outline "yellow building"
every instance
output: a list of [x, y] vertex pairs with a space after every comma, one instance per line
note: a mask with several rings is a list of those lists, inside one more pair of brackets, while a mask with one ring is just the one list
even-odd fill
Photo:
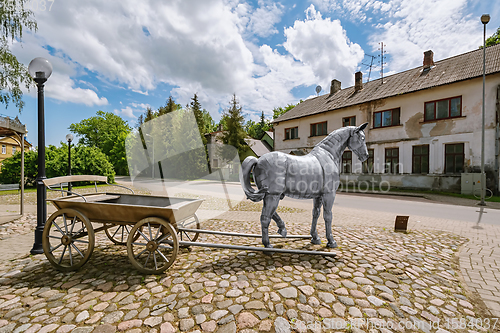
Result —
[[[21, 151], [21, 146], [19, 142], [10, 137], [0, 137], [0, 171], [3, 161], [7, 158], [12, 157], [15, 153]], [[25, 152], [29, 151], [31, 149], [32, 145], [33, 144], [29, 143], [25, 138], [24, 146]]]

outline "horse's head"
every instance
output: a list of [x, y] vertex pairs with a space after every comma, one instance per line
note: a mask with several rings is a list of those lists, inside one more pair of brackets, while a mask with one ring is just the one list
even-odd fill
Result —
[[368, 150], [366, 146], [365, 139], [365, 135], [363, 130], [367, 127], [368, 123], [364, 123], [358, 127], [356, 127], [352, 130], [351, 135], [347, 143], [348, 148], [355, 153], [361, 162], [363, 162], [368, 159], [369, 155]]

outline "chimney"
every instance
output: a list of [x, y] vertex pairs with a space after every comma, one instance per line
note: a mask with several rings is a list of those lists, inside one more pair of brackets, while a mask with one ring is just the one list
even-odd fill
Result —
[[362, 76], [362, 72], [360, 71], [359, 71], [355, 73], [355, 90], [356, 92], [362, 90], [363, 88]]
[[341, 82], [335, 79], [331, 81], [330, 94], [331, 95], [332, 95], [341, 90]]
[[429, 50], [425, 52], [424, 53], [423, 68], [424, 70], [428, 69], [433, 66], [434, 66], [433, 57], [433, 51], [431, 50]]

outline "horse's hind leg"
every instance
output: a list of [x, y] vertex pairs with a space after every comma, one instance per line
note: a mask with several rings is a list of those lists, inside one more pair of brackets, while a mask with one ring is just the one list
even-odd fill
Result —
[[276, 210], [272, 216], [272, 218], [276, 223], [279, 229], [278, 228], [278, 232], [282, 237], [286, 237], [287, 236], [287, 232], [286, 227], [284, 222], [277, 213]]
[[271, 248], [273, 246], [270, 244], [269, 237], [268, 229], [271, 219], [274, 214], [278, 205], [280, 199], [280, 195], [274, 195], [266, 194], [263, 200], [263, 207], [261, 217], [260, 219], [261, 223], [262, 237], [262, 241], [263, 245], [267, 248]]
[[330, 248], [334, 248], [338, 247], [336, 242], [333, 238], [332, 231], [332, 220], [333, 216], [332, 211], [335, 195], [334, 193], [328, 193], [323, 196], [323, 215], [325, 222], [326, 235], [328, 242], [326, 246]]
[[313, 206], [313, 216], [310, 233], [312, 237], [311, 242], [313, 244], [321, 244], [321, 240], [318, 235], [317, 230], [317, 221], [319, 217], [322, 203], [322, 199], [321, 197], [317, 197], [313, 199], [314, 208]]

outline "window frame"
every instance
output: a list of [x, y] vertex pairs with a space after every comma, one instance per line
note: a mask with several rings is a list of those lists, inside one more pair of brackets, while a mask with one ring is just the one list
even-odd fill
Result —
[[[416, 145], [412, 146], [412, 174], [429, 174], [429, 172], [430, 166], [429, 168], [430, 160], [430, 145], [426, 144], [422, 145]], [[414, 149], [418, 147], [427, 147], [427, 152], [426, 154], [422, 153], [416, 154]], [[427, 158], [427, 168], [426, 170], [422, 170], [422, 156], [426, 156]], [[415, 166], [415, 157], [419, 157], [420, 159], [419, 163], [420, 171], [421, 172], [417, 172]]]
[[[457, 118], [463, 117], [462, 112], [462, 95], [458, 96], [457, 96], [441, 99], [424, 102], [424, 122], [431, 122], [441, 120]], [[437, 103], [443, 101], [445, 101], [448, 100], [448, 117], [441, 118], [437, 119]], [[451, 100], [455, 99], [457, 98], [461, 99], [460, 100], [460, 111], [459, 115], [455, 116], [451, 116]], [[427, 119], [427, 105], [433, 103], [434, 103], [434, 114], [433, 112], [434, 118], [432, 119]]]
[[[402, 108], [398, 107], [396, 108], [388, 109], [380, 111], [373, 112], [373, 120], [372, 124], [374, 129], [377, 128], [384, 128], [396, 126], [400, 126], [401, 124], [401, 109]], [[390, 111], [391, 111], [391, 125], [383, 125], [383, 113]], [[398, 122], [397, 124], [393, 124], [393, 114], [397, 109], [399, 116]], [[375, 126], [376, 114], [380, 114], [381, 115], [380, 126]]]
[[2, 148], [1, 152], [2, 154], [6, 154], [7, 152], [7, 146], [4, 144], [2, 144]]
[[[350, 116], [348, 117], [343, 117], [342, 120], [342, 127], [351, 126], [356, 126], [356, 116]], [[349, 125], [345, 125], [345, 121], [347, 120], [349, 121]], [[352, 123], [351, 119], [354, 119], [353, 123]]]
[[[448, 143], [444, 145], [444, 174], [459, 174], [464, 172], [465, 160], [465, 145], [462, 141], [462, 143]], [[447, 156], [458, 156], [461, 155], [462, 157], [462, 170], [459, 172], [454, 172], [448, 173], [447, 170], [448, 165], [447, 164]], [[460, 145], [462, 145], [462, 153], [447, 153], [447, 149], [446, 151], [447, 146], [451, 146], [451, 145], [455, 146]], [[456, 169], [455, 160], [454, 161], [454, 169]]]
[[[328, 135], [328, 128], [327, 121], [322, 121], [324, 122], [311, 123], [310, 126], [310, 137], [320, 136], [324, 136]], [[324, 134], [320, 134], [316, 133], [313, 134], [313, 127], [318, 128], [315, 126], [321, 125], [324, 124], [324, 128], [325, 132]]]
[[[352, 151], [348, 150], [345, 150], [342, 154], [342, 158], [341, 162], [342, 168], [342, 173], [347, 174], [352, 174]], [[348, 158], [346, 158], [345, 155], [348, 154], [351, 156]], [[347, 165], [349, 169], [348, 171], [344, 171], [347, 170], [346, 167]], [[349, 162], [350, 163], [345, 163], [345, 162]]]
[[[298, 126], [294, 126], [294, 127], [285, 128], [284, 131], [284, 141], [286, 140], [290, 140], [299, 139], [298, 132]], [[295, 137], [291, 137], [292, 131], [290, 130], [294, 130], [295, 129], [297, 130], [295, 131], [297, 136]], [[288, 139], [287, 137], [287, 131], [289, 131]]]
[[[399, 166], [399, 157], [400, 159], [399, 151], [399, 147], [394, 147], [392, 148], [385, 148], [384, 153], [384, 174], [398, 174], [400, 173]], [[389, 151], [393, 151], [396, 150], [397, 152], [397, 157], [392, 156], [388, 157], [387, 152]], [[393, 161], [396, 157], [397, 159], [397, 163], [394, 163], [396, 167], [394, 171], [394, 165]], [[390, 167], [388, 172], [387, 167], [389, 163]], [[388, 162], [387, 161], [389, 157], [392, 161]]]
[[[368, 152], [369, 156], [366, 161], [362, 163], [362, 173], [367, 174], [373, 174], [374, 172], [374, 149], [368, 149]], [[371, 160], [371, 170], [369, 169], [369, 165], [368, 165]]]

